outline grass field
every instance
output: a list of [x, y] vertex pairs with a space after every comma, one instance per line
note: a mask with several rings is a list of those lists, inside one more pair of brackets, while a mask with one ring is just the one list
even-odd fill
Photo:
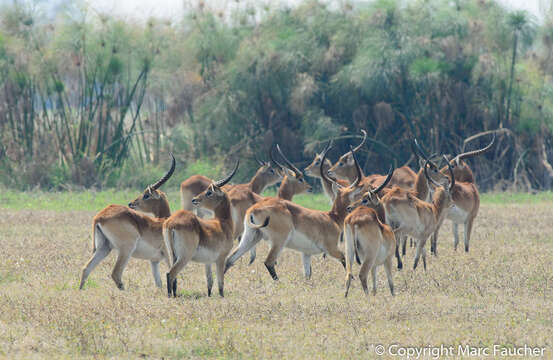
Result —
[[[303, 277], [300, 255], [289, 250], [284, 251], [278, 262], [279, 282], [272, 281], [262, 263], [268, 246], [261, 243], [256, 262], [248, 267], [246, 256], [226, 274], [226, 298], [207, 297], [202, 264], [188, 265], [179, 277], [179, 298], [169, 299], [154, 286], [148, 262], [132, 259], [123, 275], [126, 291], [118, 291], [109, 275], [115, 259], [112, 254], [92, 273], [84, 291], [77, 290], [80, 269], [90, 256], [90, 221], [95, 212], [109, 203], [125, 203], [137, 196], [136, 192], [16, 193], [4, 190], [0, 195], [0, 358], [111, 358], [116, 357], [139, 358], [375, 358], [375, 344], [410, 346], [470, 345], [480, 347], [529, 345], [546, 347], [545, 357], [553, 358], [553, 195], [490, 194], [484, 196], [468, 254], [452, 249], [451, 225], [447, 222], [441, 232], [438, 257], [430, 257], [427, 273], [422, 268], [412, 271], [413, 251], [408, 249], [406, 269], [394, 273], [396, 296], [390, 296], [382, 267], [378, 272], [378, 294], [365, 297], [356, 278], [348, 298], [344, 299], [344, 270], [338, 262], [318, 257], [313, 261], [313, 278], [307, 282]], [[311, 207], [326, 208], [328, 202], [320, 195], [298, 196], [298, 201]], [[178, 194], [169, 192], [174, 210], [178, 205]]]

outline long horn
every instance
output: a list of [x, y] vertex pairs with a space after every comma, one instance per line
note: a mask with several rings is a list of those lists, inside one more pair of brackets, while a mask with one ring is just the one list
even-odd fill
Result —
[[329, 141], [328, 145], [325, 149], [321, 155], [322, 155], [322, 157], [320, 165], [320, 174], [322, 179], [327, 182], [333, 183], [339, 188], [343, 188], [343, 186], [338, 183], [334, 180], [328, 177], [327, 176], [323, 170], [323, 166], [325, 162], [327, 154], [332, 148], [331, 141]]
[[415, 147], [412, 147], [412, 150], [420, 157], [429, 162], [429, 163], [433, 168], [437, 168], [436, 164], [430, 160], [431, 156], [430, 158], [427, 153], [423, 150], [422, 146], [421, 146], [416, 138], [413, 141]]
[[394, 168], [393, 164], [392, 164], [389, 169], [388, 174], [384, 182], [377, 188], [373, 190], [371, 190], [371, 193], [376, 194], [386, 187], [390, 181], [393, 175], [395, 169]]
[[225, 178], [218, 181], [214, 183], [215, 186], [220, 187], [221, 187], [228, 183], [232, 178], [235, 174], [239, 166], [239, 161], [238, 159], [234, 168], [230, 174]]
[[170, 153], [170, 155], [172, 159], [171, 167], [167, 173], [160, 179], [155, 183], [150, 185], [149, 188], [152, 190], [156, 190], [160, 187], [171, 177], [174, 172], [176, 164], [175, 158], [174, 157], [172, 153]]
[[[436, 187], [440, 187], [441, 185], [439, 184], [430, 177], [427, 172], [428, 166], [430, 161], [428, 160], [426, 160], [426, 162], [424, 166], [424, 174], [428, 181], [429, 181], [435, 185]], [[448, 163], [449, 165], [449, 162]]]
[[494, 132], [491, 142], [485, 147], [481, 149], [467, 152], [457, 155], [456, 158], [460, 160], [475, 156], [480, 155], [490, 150], [495, 142], [496, 135]]
[[254, 157], [257, 163], [261, 166], [265, 166], [266, 164], [266, 163], [260, 160], [257, 156], [257, 154], [255, 154]]
[[455, 179], [452, 167], [449, 161], [447, 161], [447, 159], [444, 155], [444, 159], [446, 160], [448, 168], [448, 170], [450, 174], [451, 178], [449, 187], [448, 191], [451, 191], [455, 184]]
[[350, 146], [350, 151], [352, 155], [354, 162], [356, 168], [357, 176], [356, 180], [351, 184], [350, 184], [349, 188], [352, 188], [358, 185], [363, 176], [362, 173], [360, 166], [355, 155], [355, 150]]
[[285, 156], [282, 152], [279, 145], [277, 143], [276, 148], [278, 152], [285, 162], [289, 167], [289, 168], [293, 170], [297, 177], [302, 175], [301, 171], [290, 162]]
[[363, 135], [363, 137], [362, 142], [353, 149], [353, 152], [357, 152], [365, 143], [367, 139], [367, 133], [363, 128], [361, 131]]
[[273, 150], [275, 146], [272, 146], [270, 151], [269, 152], [270, 159], [271, 163], [275, 164], [280, 170], [283, 170], [283, 165], [279, 163], [279, 162], [274, 159], [273, 154]]

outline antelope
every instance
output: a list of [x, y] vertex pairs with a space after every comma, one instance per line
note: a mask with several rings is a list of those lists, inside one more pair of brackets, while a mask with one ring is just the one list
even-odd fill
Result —
[[[276, 161], [273, 157], [272, 151], [269, 153], [271, 161], [279, 170], [281, 173], [285, 174], [277, 193], [277, 198], [291, 201], [296, 194], [312, 191], [312, 187], [308, 184], [300, 170], [291, 163], [285, 156], [277, 144], [276, 149], [289, 167], [289, 170]], [[242, 187], [233, 187], [228, 193], [231, 204], [231, 211], [234, 227], [234, 233], [233, 238], [239, 238], [244, 229], [243, 224], [244, 216], [248, 208], [265, 198], [257, 194], [250, 189]], [[253, 263], [256, 257], [256, 247], [250, 248], [250, 258], [249, 265]]]
[[[349, 181], [350, 182], [354, 180], [356, 171], [353, 156], [348, 152], [340, 157], [338, 161], [327, 171], [328, 175], [335, 178]], [[402, 166], [394, 171], [394, 175], [389, 184], [390, 187], [396, 185], [407, 189], [412, 187], [414, 183], [416, 174], [407, 166]], [[385, 180], [386, 176], [382, 175], [374, 174], [365, 177], [364, 174], [360, 183], [364, 185], [368, 184], [372, 186], [376, 186], [380, 184]], [[362, 141], [354, 150], [355, 153], [363, 146], [367, 138], [367, 134], [365, 130], [361, 130], [363, 137]]]
[[[457, 155], [448, 162], [451, 166], [455, 177], [457, 186], [452, 193], [454, 206], [448, 212], [447, 219], [452, 220], [453, 224], [454, 244], [454, 248], [456, 251], [459, 242], [458, 225], [463, 223], [464, 227], [464, 237], [465, 251], [468, 252], [471, 233], [473, 224], [478, 212], [480, 200], [479, 193], [474, 180], [474, 176], [469, 166], [462, 160], [472, 157], [483, 154], [491, 149], [495, 140], [495, 133], [491, 142], [485, 147], [481, 149], [462, 153]], [[439, 227], [432, 236], [431, 243], [431, 253], [437, 256], [437, 240], [439, 232]], [[441, 169], [442, 174], [446, 174], [447, 169], [447, 165]], [[419, 147], [422, 156], [427, 157], [423, 150]]]
[[219, 294], [224, 298], [224, 270], [225, 260], [232, 247], [233, 240], [232, 236], [233, 230], [229, 199], [223, 187], [235, 174], [239, 165], [239, 160], [230, 174], [222, 180], [210, 183], [207, 188], [191, 200], [195, 207], [200, 205], [214, 212], [214, 219], [204, 219], [187, 210], [179, 210], [164, 221], [162, 226], [163, 238], [168, 255], [170, 271], [166, 274], [168, 295], [176, 297], [177, 289], [177, 283], [176, 278], [179, 272], [191, 261], [205, 264], [208, 295], [210, 297], [213, 283], [211, 265], [215, 262]]
[[[283, 176], [280, 170], [271, 163], [261, 161], [256, 158], [256, 160], [260, 166], [249, 182], [245, 184], [229, 185], [226, 186], [226, 190], [230, 190], [231, 187], [237, 187], [246, 190], [250, 190], [257, 194], [263, 193], [264, 189], [282, 180]], [[193, 206], [191, 199], [206, 189], [212, 182], [210, 179], [202, 175], [193, 175], [181, 183], [180, 188], [182, 209], [196, 212], [199, 216], [204, 217], [208, 216], [210, 213], [204, 209], [201, 209]]]
[[[118, 205], [109, 205], [94, 216], [92, 223], [92, 242], [93, 254], [82, 270], [79, 288], [81, 291], [89, 275], [102, 260], [114, 249], [119, 252], [111, 276], [116, 285], [120, 290], [124, 290], [122, 279], [123, 272], [128, 262], [131, 257], [150, 260], [153, 277], [156, 287], [162, 287], [159, 271], [159, 261], [164, 260], [168, 263], [168, 254], [165, 250], [162, 235], [162, 224], [170, 215], [170, 208], [166, 195], [158, 189], [170, 178], [175, 169], [175, 159], [171, 153], [172, 161], [170, 170], [154, 184], [148, 186], [140, 196], [126, 206]], [[153, 217], [137, 212], [153, 213]]]
[[[429, 166], [429, 160], [427, 160], [423, 170], [427, 180], [436, 186], [431, 202], [427, 202], [417, 198], [410, 192], [406, 192], [396, 186], [386, 193], [380, 200], [384, 207], [386, 215], [386, 221], [394, 230], [395, 234], [409, 235], [415, 238], [417, 248], [413, 268], [416, 269], [419, 260], [422, 252], [424, 268], [426, 271], [426, 251], [424, 247], [427, 239], [441, 224], [452, 202], [451, 196], [452, 190], [455, 186], [455, 178], [450, 164], [449, 166], [450, 178], [440, 173], [438, 169]], [[434, 177], [440, 177], [440, 183], [436, 182], [428, 173], [429, 167], [433, 174]]]
[[[447, 214], [447, 219], [451, 220], [453, 224], [454, 246], [454, 250], [457, 250], [459, 239], [458, 229], [459, 225], [464, 225], [464, 242], [465, 252], [469, 252], [469, 244], [474, 220], [478, 213], [480, 201], [479, 193], [475, 183], [474, 176], [470, 168], [463, 159], [465, 159], [483, 154], [491, 149], [495, 140], [495, 133], [490, 143], [484, 148], [459, 154], [447, 163], [452, 167], [456, 185], [452, 190], [452, 195], [453, 205], [449, 210]], [[439, 227], [431, 238], [431, 253], [437, 255], [437, 240], [439, 232]], [[442, 173], [446, 174], [447, 165], [440, 169]]]
[[[398, 260], [398, 267], [401, 268], [401, 263], [395, 237], [391, 227], [385, 224], [386, 215], [376, 189], [367, 191], [361, 198], [345, 209], [349, 213], [344, 222], [344, 228], [346, 260], [346, 286], [345, 297], [347, 297], [353, 276], [352, 267], [354, 255], [361, 266], [359, 278], [364, 291], [368, 296], [367, 277], [370, 269], [372, 273], [373, 287], [373, 295], [376, 295], [376, 266], [384, 264], [390, 290], [393, 297], [394, 289], [392, 275], [392, 257], [394, 253]], [[393, 172], [393, 167], [389, 170], [390, 175], [380, 188], [384, 191], [390, 191], [384, 188], [391, 179]], [[356, 167], [360, 167], [354, 153], [353, 157]]]
[[[326, 212], [306, 208], [286, 200], [275, 198], [268, 198], [254, 205], [248, 209], [244, 218], [244, 231], [239, 245], [232, 253], [226, 261], [225, 272], [247, 251], [261, 240], [260, 234], [271, 242], [271, 248], [264, 263], [273, 280], [279, 280], [274, 266], [280, 254], [285, 247], [301, 252], [304, 266], [304, 275], [309, 279], [311, 275], [311, 256], [322, 253], [328, 254], [341, 262], [345, 266], [345, 256], [337, 247], [345, 216], [345, 209], [356, 195], [360, 193], [362, 188], [358, 186], [361, 176], [359, 172], [357, 179], [346, 188], [334, 182], [336, 196], [331, 210]], [[331, 147], [327, 147], [323, 153], [321, 164], [325, 163], [326, 156]], [[322, 178], [328, 181], [321, 165], [319, 169]]]
[[[320, 176], [320, 171], [317, 169], [322, 165], [325, 175], [332, 166], [332, 162], [328, 159], [325, 160], [324, 164], [321, 164], [322, 160], [322, 153], [316, 153], [314, 158], [310, 165], [307, 166], [304, 170], [305, 174], [310, 177], [319, 178], [321, 183], [322, 188], [325, 194], [329, 199], [331, 203], [335, 200], [336, 195], [333, 191], [333, 182], [326, 180]], [[348, 182], [344, 180], [340, 180], [334, 179], [338, 183], [343, 186], [347, 186]], [[323, 151], [324, 152], [327, 147], [331, 146], [331, 143], [329, 142]]]
[[373, 295], [376, 295], [376, 268], [380, 265], [384, 265], [391, 294], [394, 295], [394, 288], [392, 276], [392, 257], [396, 250], [396, 242], [394, 234], [390, 226], [382, 223], [376, 211], [365, 206], [358, 207], [345, 218], [344, 226], [346, 267], [346, 285], [345, 297], [347, 297], [353, 276], [352, 273], [352, 266], [355, 253], [362, 262], [360, 270], [359, 277], [363, 289], [366, 295], [368, 295], [367, 277], [370, 269], [372, 273], [373, 291]]

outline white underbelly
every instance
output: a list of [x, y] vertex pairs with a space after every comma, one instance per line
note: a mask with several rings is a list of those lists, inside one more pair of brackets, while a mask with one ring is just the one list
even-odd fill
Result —
[[387, 257], [387, 248], [383, 245], [381, 245], [378, 250], [377, 255], [376, 261], [376, 265], [380, 265], [384, 263]]
[[132, 252], [132, 257], [141, 259], [158, 261], [163, 259], [163, 255], [160, 249], [154, 247], [150, 244], [140, 239], [138, 239], [136, 247], [133, 253]]
[[192, 261], [202, 263], [214, 263], [219, 255], [217, 253], [207, 248], [200, 246], [199, 246], [196, 251], [195, 255], [193, 256]]
[[312, 241], [310, 237], [298, 231], [293, 231], [290, 236], [286, 244], [286, 247], [306, 254], [313, 255], [319, 254], [323, 252], [323, 250], [317, 246], [317, 244], [313, 241]]
[[468, 213], [462, 209], [454, 205], [449, 210], [447, 216], [447, 218], [455, 223], [459, 224], [463, 224], [467, 221]]

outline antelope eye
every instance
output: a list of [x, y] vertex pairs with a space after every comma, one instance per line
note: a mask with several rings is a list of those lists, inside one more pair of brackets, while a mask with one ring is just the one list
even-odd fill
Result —
[[365, 197], [362, 201], [363, 204], [367, 204], [368, 202], [368, 201]]
[[301, 184], [302, 183], [304, 182], [303, 178], [299, 178], [298, 180]]
[[274, 174], [274, 170], [272, 169], [269, 170], [271, 174]]
[[341, 161], [339, 164], [340, 167], [344, 165], [343, 164]]
[[209, 197], [214, 193], [210, 190], [207, 192], [206, 191], [206, 196]]
[[150, 196], [149, 194], [145, 194], [143, 197], [143, 200], [147, 200], [151, 197]]
[[320, 161], [318, 159], [315, 163], [316, 166], [320, 165]]

